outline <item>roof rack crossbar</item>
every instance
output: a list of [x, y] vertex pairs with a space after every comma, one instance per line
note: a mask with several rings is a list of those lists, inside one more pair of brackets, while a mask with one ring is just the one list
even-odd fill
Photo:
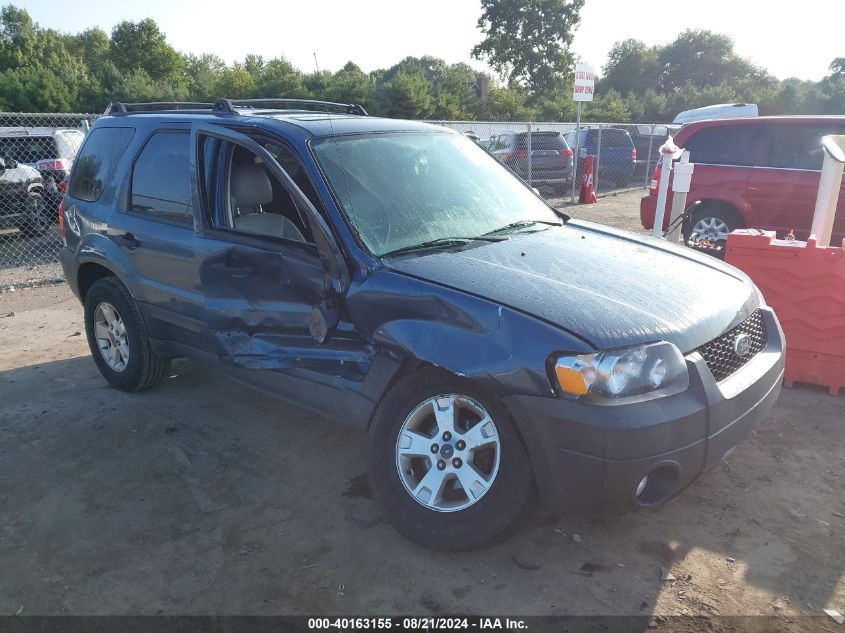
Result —
[[252, 108], [266, 103], [268, 109], [272, 109], [272, 104], [280, 104], [289, 105], [293, 104], [310, 105], [316, 105], [344, 109], [349, 114], [364, 116], [368, 115], [365, 109], [359, 104], [341, 103], [326, 101], [307, 99], [275, 98], [257, 99], [237, 99], [217, 98], [213, 103], [201, 102], [138, 102], [134, 103], [116, 102], [110, 103], [104, 114], [124, 114], [132, 112], [162, 112], [168, 109], [179, 110], [191, 109], [200, 110], [211, 110], [215, 112], [229, 114], [239, 114], [238, 108]]

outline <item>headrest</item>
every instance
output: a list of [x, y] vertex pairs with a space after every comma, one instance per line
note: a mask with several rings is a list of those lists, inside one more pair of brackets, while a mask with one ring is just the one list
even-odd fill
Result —
[[262, 164], [233, 164], [230, 185], [230, 193], [240, 207], [263, 205], [270, 203], [274, 197], [271, 182]]

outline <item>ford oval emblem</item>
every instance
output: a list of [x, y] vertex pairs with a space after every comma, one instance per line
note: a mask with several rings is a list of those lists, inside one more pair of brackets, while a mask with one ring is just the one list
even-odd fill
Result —
[[734, 341], [733, 350], [736, 355], [742, 357], [748, 354], [751, 350], [753, 343], [752, 337], [748, 334], [744, 333], [740, 333]]

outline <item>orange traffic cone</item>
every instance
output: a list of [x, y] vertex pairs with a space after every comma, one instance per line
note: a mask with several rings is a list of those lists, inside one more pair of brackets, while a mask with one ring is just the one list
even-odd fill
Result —
[[593, 185], [593, 156], [590, 155], [586, 157], [584, 165], [579, 197], [579, 204], [589, 204], [596, 203], [597, 201]]

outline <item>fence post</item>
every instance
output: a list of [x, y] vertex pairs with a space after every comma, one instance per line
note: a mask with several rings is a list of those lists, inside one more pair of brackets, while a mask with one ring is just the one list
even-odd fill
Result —
[[528, 183], [530, 187], [533, 187], [532, 174], [532, 123], [528, 121], [527, 126], [527, 169]]
[[598, 130], [597, 151], [593, 180], [595, 193], [597, 197], [599, 193], [599, 169], [601, 161], [602, 137], [602, 124], [599, 124]]
[[573, 175], [571, 195], [571, 204], [575, 204], [576, 181], [578, 177], [578, 164], [580, 156], [580, 130], [581, 108], [581, 101], [576, 101], [576, 129], [573, 168]]
[[652, 157], [653, 149], [653, 140], [654, 136], [655, 124], [651, 124], [649, 139], [649, 147], [647, 155], [647, 159], [645, 171], [644, 182], [644, 188], [649, 190], [650, 180], [650, 162]]

